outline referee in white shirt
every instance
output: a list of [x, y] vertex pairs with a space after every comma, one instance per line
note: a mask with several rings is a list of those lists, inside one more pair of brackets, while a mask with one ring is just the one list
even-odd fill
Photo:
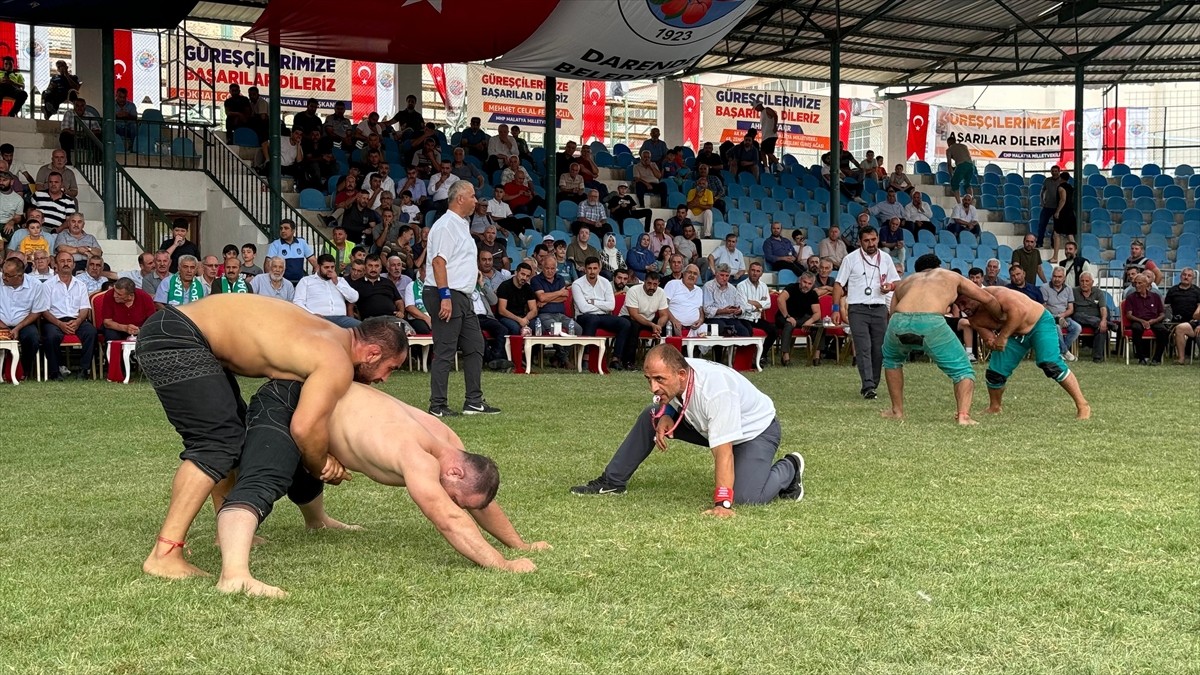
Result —
[[878, 232], [868, 224], [859, 229], [859, 249], [845, 257], [838, 272], [833, 292], [834, 311], [839, 311], [842, 323], [848, 322], [855, 348], [857, 365], [861, 382], [860, 393], [864, 399], [875, 399], [882, 368], [882, 350], [888, 319], [890, 294], [900, 279], [890, 255], [880, 252]]
[[430, 413], [438, 417], [458, 415], [448, 405], [448, 378], [456, 353], [461, 350], [466, 393], [463, 414], [496, 414], [501, 411], [487, 404], [482, 395], [481, 380], [484, 349], [484, 339], [471, 297], [478, 279], [477, 246], [470, 234], [469, 219], [477, 203], [471, 181], [458, 181], [449, 186], [447, 193], [447, 211], [436, 220], [430, 230], [426, 250], [424, 303], [430, 314], [433, 339], [433, 362], [430, 367], [431, 379]]

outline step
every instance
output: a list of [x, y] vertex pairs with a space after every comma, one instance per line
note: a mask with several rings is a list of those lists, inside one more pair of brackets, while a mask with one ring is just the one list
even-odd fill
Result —
[[97, 237], [98, 242], [104, 253], [104, 259], [112, 271], [136, 270], [139, 266], [138, 259], [141, 251], [136, 242], [130, 240], [116, 239], [107, 239], [100, 236], [106, 232], [103, 224], [92, 224], [88, 227]]

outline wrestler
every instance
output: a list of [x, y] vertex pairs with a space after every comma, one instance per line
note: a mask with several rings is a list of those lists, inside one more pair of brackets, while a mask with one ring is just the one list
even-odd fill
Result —
[[211, 491], [237, 464], [245, 437], [245, 411], [236, 376], [263, 377], [304, 382], [303, 392], [290, 428], [310, 472], [331, 483], [341, 482], [346, 470], [336, 460], [327, 456], [328, 433], [325, 421], [352, 381], [379, 382], [402, 364], [407, 354], [407, 339], [399, 320], [381, 317], [351, 329], [341, 328], [292, 304], [268, 297], [244, 294], [220, 294], [178, 307], [167, 306], [149, 318], [138, 333], [136, 358], [152, 385], [168, 418], [183, 440], [182, 462], [173, 479], [170, 502], [157, 542], [142, 566], [146, 573], [171, 579], [207, 574], [184, 559], [183, 548], [189, 527]]
[[980, 332], [981, 339], [992, 349], [985, 375], [991, 404], [984, 412], [999, 413], [1007, 379], [1030, 350], [1034, 351], [1035, 363], [1047, 376], [1055, 380], [1071, 397], [1077, 408], [1077, 419], [1089, 419], [1091, 412], [1090, 406], [1083, 396], [1076, 378], [1061, 356], [1058, 323], [1045, 307], [1022, 293], [1002, 287], [985, 287], [984, 291], [993, 295], [1000, 303], [1006, 318], [1000, 322], [987, 313], [978, 312], [978, 303], [968, 298], [960, 299], [959, 306], [966, 313], [973, 328]]
[[902, 367], [911, 351], [923, 351], [952, 381], [957, 408], [956, 419], [960, 425], [977, 424], [970, 416], [970, 407], [974, 389], [974, 371], [963, 347], [942, 316], [946, 308], [961, 298], [969, 298], [978, 303], [995, 319], [1002, 320], [1003, 316], [999, 301], [961, 274], [941, 268], [941, 260], [934, 254], [924, 254], [915, 263], [915, 274], [897, 283], [892, 301], [892, 314], [883, 343], [883, 364], [891, 405], [881, 413], [884, 417], [902, 419], [904, 378]]
[[[365, 385], [352, 384], [329, 416], [329, 451], [347, 470], [356, 471], [384, 485], [406, 487], [414, 502], [456, 550], [480, 566], [527, 573], [537, 568], [528, 558], [508, 560], [480, 535], [476, 522], [507, 547], [522, 550], [548, 549], [546, 542], [527, 543], [522, 539], [494, 499], [499, 483], [499, 472], [492, 459], [466, 452], [460, 438], [437, 418]], [[246, 441], [235, 485], [218, 514], [217, 531], [223, 563], [217, 589], [227, 593], [242, 592], [253, 596], [286, 597], [285, 591], [254, 579], [249, 570], [249, 555], [255, 531], [284, 493], [301, 507], [307, 521], [327, 519], [320, 500], [323, 484], [304, 470], [298, 448], [289, 433], [289, 423], [303, 395], [299, 382], [272, 380], [263, 385], [251, 400], [248, 411]]]

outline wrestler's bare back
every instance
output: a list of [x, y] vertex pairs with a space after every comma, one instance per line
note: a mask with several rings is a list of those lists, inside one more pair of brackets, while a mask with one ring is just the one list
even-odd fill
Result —
[[[1015, 335], [1025, 335], [1032, 331], [1044, 311], [1044, 307], [1018, 291], [998, 286], [992, 286], [981, 289], [992, 295], [999, 301], [1006, 316], [1020, 315], [1020, 323], [1013, 333]], [[997, 331], [1001, 329], [1005, 323], [996, 319], [985, 312], [977, 310], [968, 318], [973, 327]]]
[[959, 274], [950, 270], [938, 268], [918, 273], [902, 280], [897, 286], [892, 304], [892, 312], [943, 314], [960, 294], [960, 282], [972, 283]]
[[219, 294], [177, 308], [195, 323], [208, 342], [214, 355], [233, 372], [242, 376], [302, 381], [319, 367], [340, 357], [350, 369], [351, 333], [346, 330], [289, 302], [251, 294]]

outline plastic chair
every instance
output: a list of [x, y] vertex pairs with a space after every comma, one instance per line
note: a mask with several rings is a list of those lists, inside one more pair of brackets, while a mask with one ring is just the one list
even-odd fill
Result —
[[320, 211], [328, 210], [328, 205], [325, 197], [319, 190], [308, 188], [301, 191], [299, 195], [299, 208], [303, 210]]
[[191, 158], [195, 158], [199, 156], [195, 150], [194, 144], [191, 139], [183, 137], [177, 137], [172, 140], [171, 147], [172, 155], [176, 157]]
[[1122, 176], [1131, 174], [1130, 167], [1123, 163], [1117, 163], [1112, 166], [1111, 175], [1116, 176]]
[[234, 130], [233, 135], [234, 145], [247, 148], [257, 148], [261, 146], [256, 132], [248, 127], [241, 127]]

